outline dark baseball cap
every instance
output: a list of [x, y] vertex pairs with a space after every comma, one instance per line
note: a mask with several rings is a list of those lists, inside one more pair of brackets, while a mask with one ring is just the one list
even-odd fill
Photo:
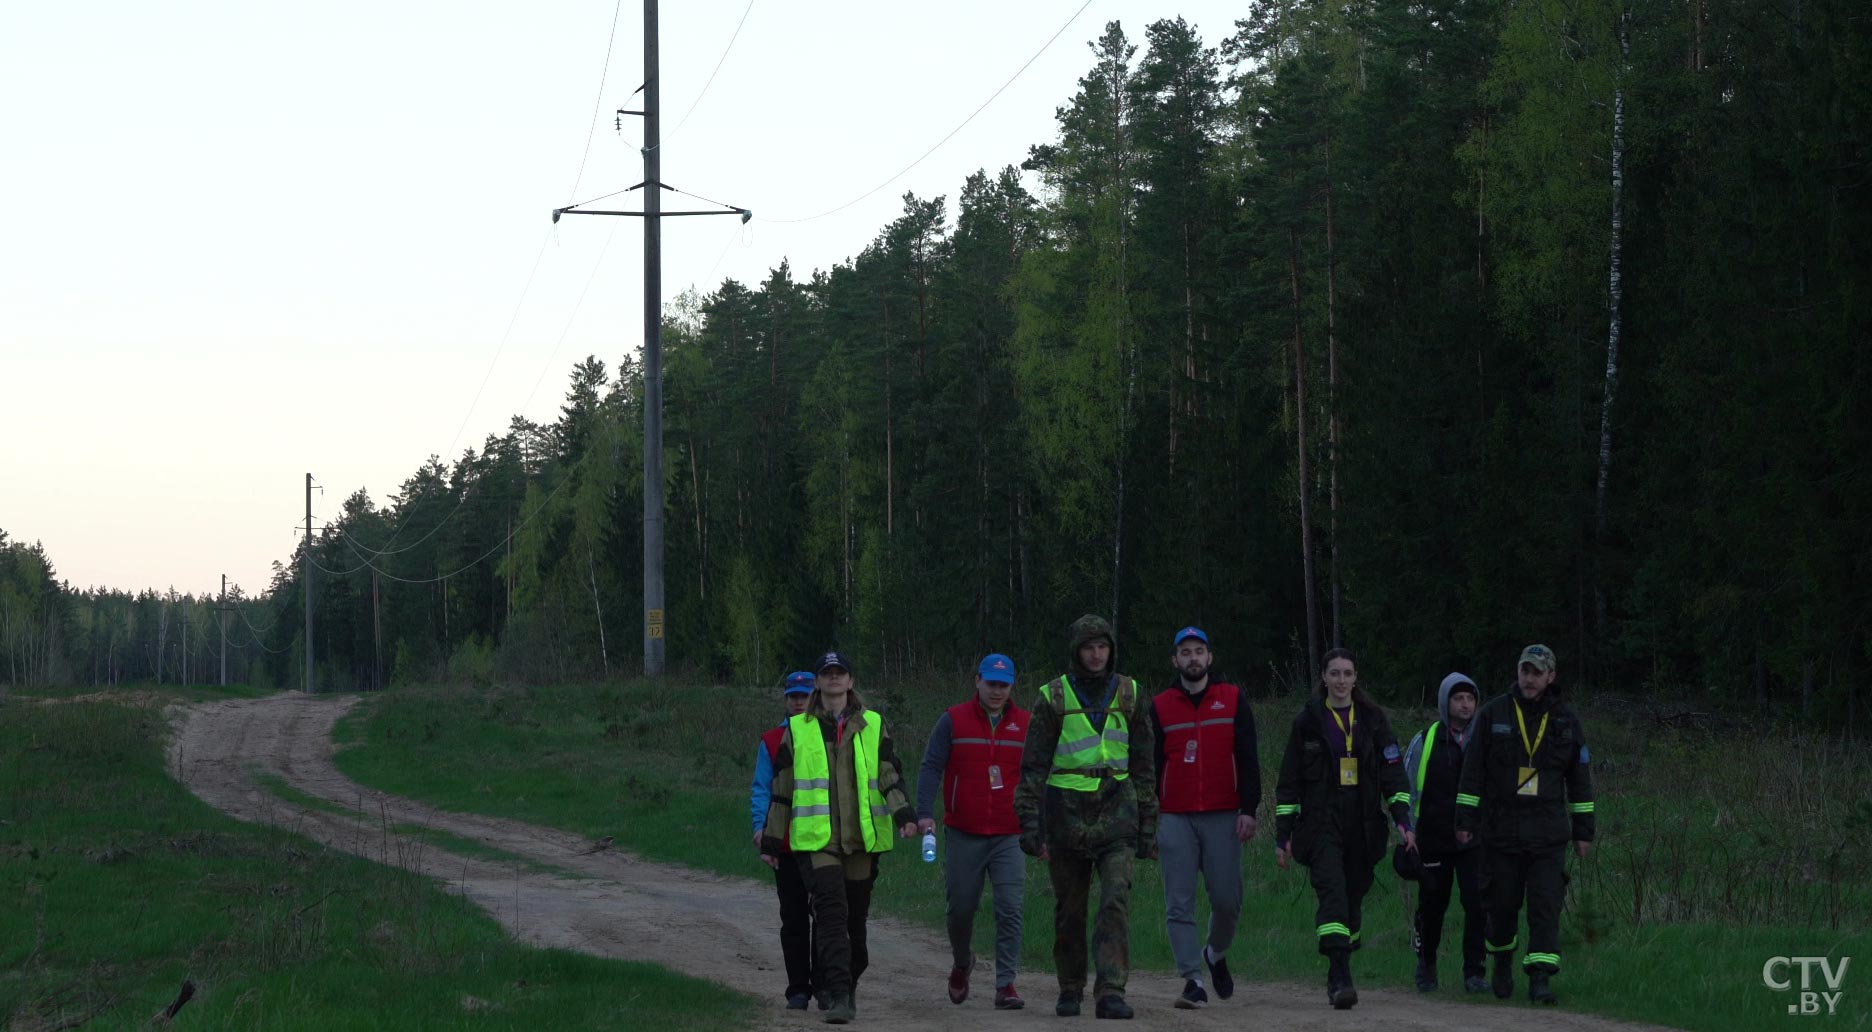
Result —
[[1012, 685], [1016, 680], [1015, 666], [1011, 658], [999, 653], [986, 656], [979, 665], [978, 674], [982, 680]]
[[814, 688], [816, 681], [816, 677], [814, 673], [807, 671], [797, 671], [788, 675], [783, 693], [785, 695], [800, 694], [809, 694]]
[[814, 671], [818, 673], [832, 667], [837, 667], [845, 670], [849, 673], [855, 672], [852, 663], [843, 653], [836, 651], [829, 651], [822, 655], [814, 665]]
[[1551, 649], [1541, 644], [1534, 644], [1526, 647], [1521, 654], [1517, 666], [1524, 665], [1530, 665], [1542, 672], [1552, 672], [1556, 669], [1557, 661], [1555, 656]]

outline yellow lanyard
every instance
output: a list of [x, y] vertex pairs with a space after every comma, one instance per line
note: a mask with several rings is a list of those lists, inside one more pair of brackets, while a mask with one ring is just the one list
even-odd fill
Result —
[[1328, 706], [1329, 711], [1345, 735], [1347, 756], [1353, 756], [1354, 731], [1356, 727], [1356, 712], [1355, 705], [1346, 707], [1350, 716], [1349, 725], [1347, 721], [1341, 719], [1337, 710]]
[[1515, 707], [1520, 734], [1528, 755], [1528, 762], [1531, 766], [1534, 762], [1534, 755], [1543, 740], [1551, 712], [1543, 714], [1538, 731], [1531, 744], [1528, 740], [1526, 726], [1521, 707], [1517, 700]]

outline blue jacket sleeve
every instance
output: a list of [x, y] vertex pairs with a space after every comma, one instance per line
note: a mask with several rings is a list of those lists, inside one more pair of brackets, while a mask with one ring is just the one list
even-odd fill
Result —
[[943, 776], [952, 746], [953, 728], [949, 714], [945, 712], [939, 717], [928, 738], [925, 755], [919, 773], [917, 819], [934, 819], [935, 800], [940, 796]]
[[764, 828], [771, 799], [771, 788], [775, 772], [772, 761], [764, 744], [757, 744], [755, 768], [751, 788], [751, 810], [753, 831], [759, 834]]

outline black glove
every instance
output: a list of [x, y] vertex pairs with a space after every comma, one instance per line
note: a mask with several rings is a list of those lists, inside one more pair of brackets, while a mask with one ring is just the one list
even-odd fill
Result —
[[1029, 856], [1038, 857], [1042, 851], [1043, 843], [1040, 831], [1024, 831], [1019, 837], [1019, 848]]
[[1136, 857], [1141, 860], [1155, 860], [1160, 856], [1154, 833], [1140, 836], [1136, 846]]

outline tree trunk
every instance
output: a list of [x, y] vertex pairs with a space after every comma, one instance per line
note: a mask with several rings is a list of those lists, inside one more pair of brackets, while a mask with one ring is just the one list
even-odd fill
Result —
[[[1623, 80], [1629, 55], [1629, 13], [1622, 13], [1620, 24], [1621, 65], [1614, 99], [1611, 156], [1611, 213], [1608, 286], [1609, 315], [1605, 373], [1600, 419], [1594, 525], [1596, 551], [1603, 556], [1608, 522], [1607, 500], [1612, 447], [1612, 415], [1617, 392], [1622, 328], [1622, 250], [1625, 129]], [[1603, 571], [1596, 564], [1594, 582], [1595, 614], [1595, 638], [1605, 633], [1606, 609]]]
[[1294, 326], [1295, 393], [1298, 469], [1298, 493], [1307, 641], [1306, 667], [1310, 676], [1310, 682], [1318, 680], [1319, 634], [1315, 585], [1310, 501], [1310, 479], [1306, 417], [1306, 358], [1302, 328], [1302, 314], [1298, 267], [1298, 246], [1295, 232], [1289, 229], [1290, 279]]
[[600, 595], [595, 577], [595, 559], [589, 545], [587, 549], [588, 567], [588, 580], [593, 600], [600, 645], [602, 668], [607, 681], [610, 677], [608, 658], [608, 649], [606, 640]]
[[1327, 279], [1327, 321], [1329, 401], [1329, 572], [1331, 618], [1330, 639], [1333, 648], [1341, 647], [1343, 643], [1341, 618], [1342, 586], [1340, 571], [1339, 524], [1340, 516], [1340, 416], [1337, 401], [1339, 379], [1336, 340], [1336, 228], [1332, 174], [1331, 139], [1329, 130], [1325, 137], [1326, 263]]

